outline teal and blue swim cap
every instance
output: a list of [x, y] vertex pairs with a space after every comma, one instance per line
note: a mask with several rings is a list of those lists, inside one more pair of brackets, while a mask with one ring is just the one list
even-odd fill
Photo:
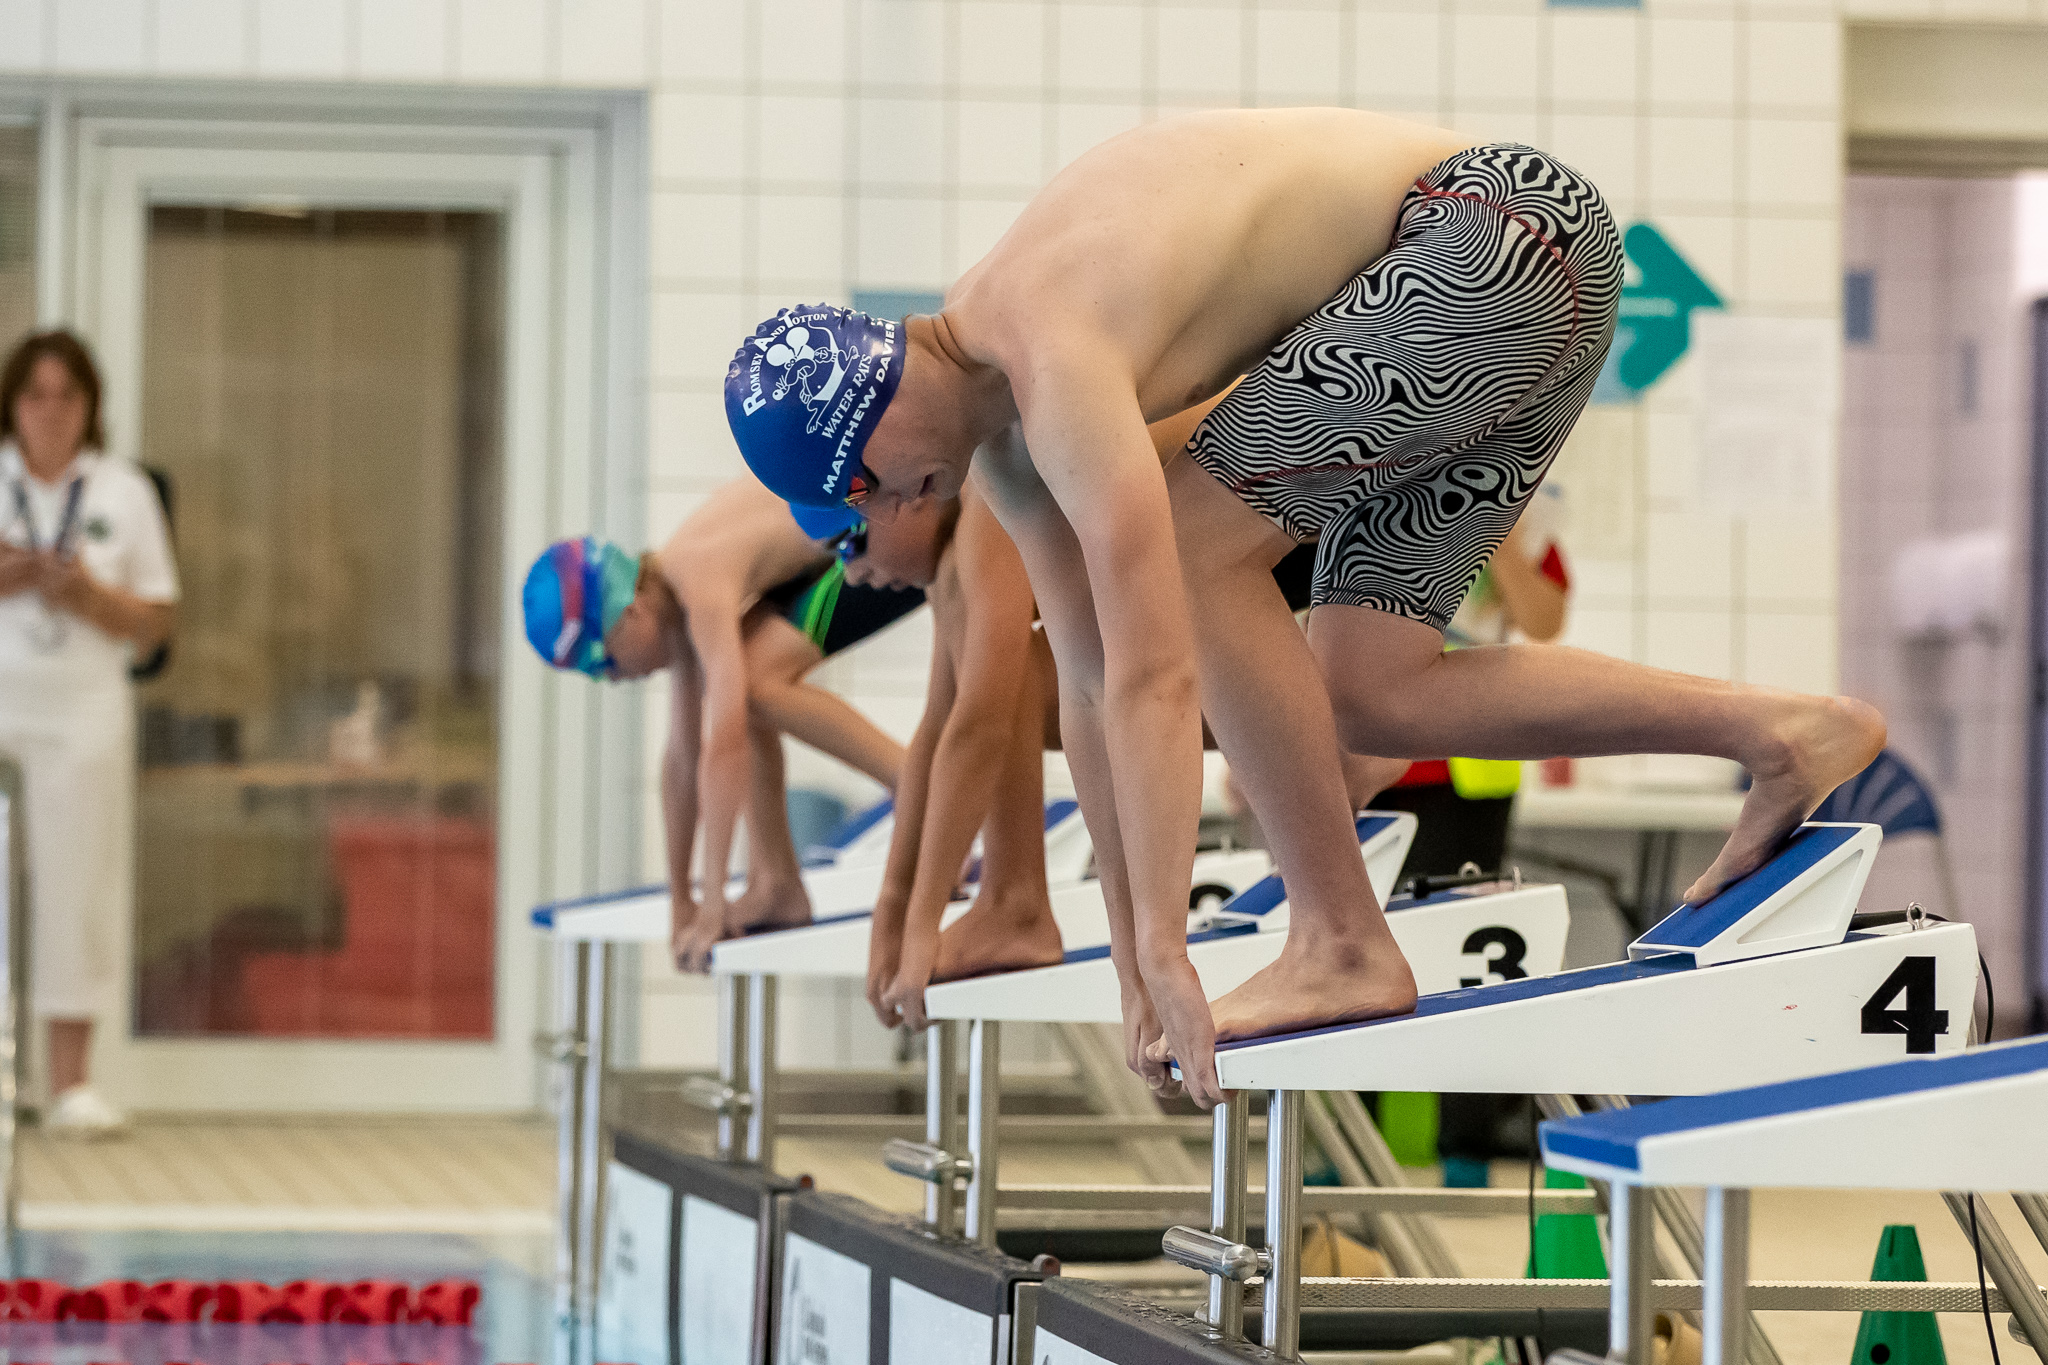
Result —
[[861, 453], [897, 387], [903, 367], [903, 326], [859, 311], [823, 304], [782, 309], [739, 346], [726, 377], [724, 393], [729, 425], [749, 468], [770, 490], [794, 504], [823, 507], [843, 505], [856, 490], [862, 468]]
[[579, 671], [593, 677], [606, 677], [613, 665], [604, 640], [634, 596], [639, 564], [615, 544], [589, 536], [554, 542], [538, 556], [525, 579], [522, 598], [526, 636], [541, 657], [554, 667]]

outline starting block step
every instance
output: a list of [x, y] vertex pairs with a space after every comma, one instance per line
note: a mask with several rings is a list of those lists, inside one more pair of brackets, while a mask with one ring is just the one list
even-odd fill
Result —
[[781, 1254], [778, 1329], [772, 1360], [858, 1365], [926, 1365], [927, 1361], [988, 1365], [1008, 1360], [1020, 1301], [1035, 1293], [1041, 1276], [1024, 1262], [960, 1241], [937, 1238], [919, 1221], [882, 1212], [848, 1196], [806, 1191], [789, 1201]]
[[886, 797], [860, 811], [852, 813], [822, 839], [804, 850], [802, 864], [806, 869], [863, 861], [879, 861], [885, 859], [893, 834], [893, 798]]
[[[1458, 888], [1415, 900], [1397, 898], [1388, 905], [1389, 924], [1422, 989], [1442, 989], [1494, 979], [1506, 982], [1555, 972], [1561, 965], [1569, 918], [1564, 890], [1556, 885], [1533, 884], [1524, 886]], [[1121, 1017], [1121, 997], [1107, 944], [1070, 950], [1059, 965], [937, 984], [926, 989], [926, 1009], [930, 1018], [1047, 1022], [1117, 1022]], [[1211, 1000], [1233, 989], [1276, 958], [1285, 942], [1286, 910], [1279, 877], [1272, 875], [1222, 908], [1211, 927], [1189, 934], [1188, 954]], [[1262, 907], [1252, 914], [1238, 915], [1235, 907], [1249, 899]]]
[[1661, 1186], [1941, 1189], [2048, 1192], [2048, 1039], [2038, 1038], [1731, 1092], [1668, 1101], [1541, 1125], [1541, 1139], [1547, 1164], [1606, 1180]]
[[596, 1324], [598, 1358], [658, 1365], [712, 1359], [767, 1360], [769, 1347], [773, 1236], [797, 1184], [753, 1167], [675, 1152], [625, 1133], [617, 1133], [607, 1180], [603, 1254]]

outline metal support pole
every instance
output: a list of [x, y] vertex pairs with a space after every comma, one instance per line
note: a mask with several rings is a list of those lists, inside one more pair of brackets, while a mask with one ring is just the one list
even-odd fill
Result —
[[[748, 1004], [751, 980], [742, 976], [719, 976], [719, 1008], [718, 1064], [720, 1081], [735, 1094], [750, 1093], [747, 1042], [749, 1018]], [[742, 1159], [744, 1152], [746, 1119], [734, 1110], [722, 1109], [718, 1116], [716, 1132], [716, 1153], [721, 1160], [734, 1161]]]
[[1305, 1097], [1303, 1091], [1271, 1091], [1268, 1110], [1265, 1236], [1271, 1263], [1265, 1279], [1262, 1306], [1262, 1344], [1282, 1360], [1294, 1361], [1299, 1357], [1300, 1271], [1301, 1243], [1299, 1208], [1302, 1179], [1302, 1107]]
[[1747, 1357], [1750, 1316], [1747, 1307], [1749, 1272], [1750, 1193], [1745, 1189], [1710, 1187], [1707, 1192], [1702, 1323], [1704, 1365], [1741, 1365]]
[[2023, 1217], [2044, 1250], [2048, 1250], [2048, 1197], [2030, 1193], [2017, 1193], [2012, 1196]]
[[968, 1240], [991, 1250], [996, 1246], [998, 1181], [999, 1177], [998, 1126], [1000, 1111], [1000, 1023], [992, 1020], [974, 1020], [970, 1025], [968, 1049], [967, 1149], [972, 1165], [967, 1191], [964, 1235]]
[[[1245, 1203], [1247, 1183], [1249, 1092], [1225, 1092], [1237, 1095], [1214, 1108], [1211, 1160], [1211, 1233], [1230, 1242], [1242, 1244], [1245, 1237]], [[1243, 1283], [1221, 1276], [1209, 1277], [1206, 1319], [1226, 1342], [1243, 1339]]]
[[1998, 1221], [1980, 1195], [1944, 1191], [1943, 1198], [1967, 1240], [1973, 1233], [1972, 1200], [1974, 1204], [1974, 1230], [1986, 1274], [2002, 1293], [2035, 1354], [2048, 1365], [2048, 1302], [2019, 1258]]
[[748, 1089], [751, 1099], [746, 1121], [745, 1159], [772, 1171], [775, 1157], [777, 1038], [777, 978], [769, 974], [755, 974], [748, 979], [746, 1042]]
[[[1408, 1184], [1407, 1179], [1359, 1096], [1351, 1091], [1324, 1092], [1331, 1114], [1347, 1142], [1354, 1149], [1372, 1183], [1394, 1189]], [[1462, 1272], [1432, 1220], [1422, 1217], [1390, 1217], [1387, 1221], [1398, 1233], [1383, 1249], [1399, 1268], [1418, 1258], [1423, 1270], [1400, 1269], [1402, 1274], [1456, 1279]]]
[[575, 1237], [579, 1243], [577, 1279], [574, 1286], [573, 1317], [586, 1330], [594, 1324], [601, 1270], [604, 1207], [606, 1194], [608, 1114], [608, 1077], [610, 1058], [610, 989], [615, 969], [615, 946], [608, 943], [593, 943], [580, 959], [583, 967], [582, 1032], [585, 1042], [579, 1081], [577, 1140], [578, 1201]]
[[[957, 1074], [958, 1026], [956, 1021], [936, 1021], [926, 1031], [927, 1089], [926, 1139], [930, 1145], [948, 1153], [959, 1153], [956, 1132], [958, 1124], [958, 1078]], [[942, 1237], [954, 1233], [958, 1191], [955, 1180], [949, 1175], [928, 1185], [925, 1196], [925, 1221]]]
[[[554, 1078], [558, 1108], [557, 1195], [557, 1239], [555, 1251], [555, 1303], [558, 1326], [566, 1330], [574, 1323], [583, 1256], [581, 1205], [582, 1181], [580, 1134], [584, 1068], [588, 1065], [587, 1041], [582, 1024], [586, 1016], [587, 962], [592, 947], [586, 942], [556, 940], [554, 947], [556, 977], [555, 1022], [549, 1053], [557, 1065]], [[573, 1353], [565, 1348], [563, 1365], [573, 1365]]]
[[1609, 1359], [1627, 1365], [1651, 1365], [1653, 1318], [1649, 1305], [1654, 1223], [1649, 1190], [1640, 1186], [1614, 1183], [1610, 1196], [1611, 1271]]

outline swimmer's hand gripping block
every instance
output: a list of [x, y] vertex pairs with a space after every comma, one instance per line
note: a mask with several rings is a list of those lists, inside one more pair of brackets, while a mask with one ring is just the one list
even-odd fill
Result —
[[1766, 864], [1698, 906], [1682, 904], [1629, 947], [1632, 961], [1675, 952], [1690, 957], [1696, 966], [1704, 967], [1843, 942], [1882, 838], [1876, 825], [1808, 823], [1800, 826]]

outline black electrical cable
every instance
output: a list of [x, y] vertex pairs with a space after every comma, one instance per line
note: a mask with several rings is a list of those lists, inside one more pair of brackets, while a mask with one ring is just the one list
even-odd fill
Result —
[[1995, 1021], [1995, 995], [1991, 977], [1984, 957], [1980, 951], [1978, 958], [1980, 969], [1980, 979], [1983, 985], [1986, 1003], [1985, 1026], [1982, 1041], [1987, 1044], [1992, 1041]]
[[1965, 1197], [1968, 1204], [1971, 1237], [1975, 1256], [1977, 1277], [1980, 1290], [1980, 1305], [1994, 1365], [2002, 1365], [1988, 1297], [1976, 1208], [1977, 1196], [1973, 1193], [1966, 1193]]

